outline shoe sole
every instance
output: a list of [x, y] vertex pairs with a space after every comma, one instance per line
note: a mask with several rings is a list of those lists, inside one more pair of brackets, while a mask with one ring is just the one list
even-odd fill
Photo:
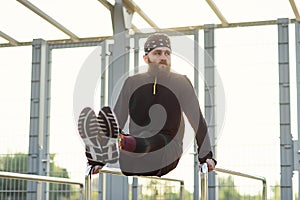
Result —
[[102, 148], [102, 152], [103, 158], [107, 163], [116, 163], [118, 160], [119, 156], [119, 152], [117, 140], [119, 132], [118, 124], [116, 119], [113, 113], [110, 108], [111, 107], [103, 107], [99, 112], [97, 119], [101, 129], [100, 136], [100, 143]]
[[118, 124], [116, 118], [114, 114], [110, 108], [111, 107], [103, 107], [99, 112], [99, 113], [97, 118], [101, 128], [107, 137], [113, 138], [117, 138], [119, 133], [119, 129]]
[[86, 150], [91, 156], [91, 158], [87, 158], [88, 160], [96, 162], [100, 162], [105, 163], [103, 157], [101, 146], [99, 143], [99, 132], [101, 132], [101, 128], [99, 126], [96, 115], [92, 109], [88, 107], [86, 107], [81, 111], [78, 122], [78, 130], [79, 134], [84, 142], [86, 146]]

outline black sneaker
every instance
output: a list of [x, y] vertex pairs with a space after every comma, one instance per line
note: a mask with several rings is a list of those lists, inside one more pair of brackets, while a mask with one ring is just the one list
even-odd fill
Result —
[[100, 144], [101, 144], [103, 160], [107, 163], [115, 163], [117, 162], [119, 157], [118, 141], [119, 130], [117, 121], [115, 116], [110, 107], [103, 107], [99, 112], [99, 114], [97, 118], [101, 130], [99, 136], [100, 134]]
[[87, 107], [81, 111], [78, 121], [78, 130], [80, 135], [86, 146], [86, 151], [85, 153], [89, 164], [93, 166], [98, 165], [104, 166], [105, 164], [103, 157], [102, 151], [101, 147], [99, 143], [99, 132], [101, 132], [101, 130], [97, 120], [97, 118], [94, 112], [91, 108]]

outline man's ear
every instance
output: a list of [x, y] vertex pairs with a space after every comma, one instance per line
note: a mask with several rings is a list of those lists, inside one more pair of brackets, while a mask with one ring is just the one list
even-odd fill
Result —
[[143, 55], [143, 60], [144, 58], [145, 63], [149, 64], [148, 60], [148, 56], [147, 55]]

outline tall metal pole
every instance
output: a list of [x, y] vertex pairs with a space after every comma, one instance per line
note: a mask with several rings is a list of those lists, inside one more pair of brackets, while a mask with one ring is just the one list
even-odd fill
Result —
[[[128, 73], [129, 69], [129, 58], [130, 46], [129, 29], [131, 26], [132, 13], [124, 7], [122, 0], [116, 0], [111, 14], [113, 29], [113, 35], [114, 43], [111, 47], [111, 53], [109, 61], [108, 76], [108, 99], [109, 105], [112, 101], [112, 95], [114, 88], [124, 75]], [[128, 200], [128, 178], [126, 177], [117, 176], [112, 174], [106, 174], [106, 198], [111, 199]], [[119, 190], [115, 190], [116, 187]]]
[[[140, 38], [135, 35], [134, 40], [134, 72], [135, 74], [139, 72], [139, 67], [138, 69], [139, 61], [139, 40]], [[138, 200], [138, 179], [137, 177], [133, 177], [132, 184], [132, 200]]]
[[[204, 61], [205, 68], [204, 72], [205, 78], [205, 117], [207, 121], [208, 127], [208, 131], [211, 137], [210, 136], [212, 146], [212, 150], [216, 158], [215, 142], [216, 128], [216, 115], [215, 92], [215, 75], [214, 52], [215, 47], [214, 42], [214, 24], [205, 25], [204, 32], [204, 44], [205, 54], [204, 58], [205, 62]], [[217, 200], [216, 187], [216, 181], [215, 172], [210, 172], [208, 175], [208, 195], [210, 200]]]
[[293, 200], [292, 187], [293, 165], [293, 145], [291, 132], [290, 101], [290, 91], [289, 68], [289, 26], [289, 19], [278, 19], [278, 42], [279, 64], [279, 90], [280, 122], [280, 150], [281, 172], [281, 200]]
[[[104, 41], [101, 44], [101, 83], [100, 100], [100, 107], [103, 107], [105, 104], [106, 99], [105, 96], [107, 88], [106, 85], [106, 73], [105, 73], [107, 54], [106, 50], [107, 51], [106, 47], [107, 43], [108, 42]], [[98, 200], [103, 200], [104, 186], [104, 175], [103, 173], [99, 173], [99, 179], [98, 184], [99, 182], [98, 193]]]
[[201, 200], [208, 200], [208, 168], [206, 163], [204, 163], [201, 168]]
[[[199, 32], [197, 29], [194, 34], [194, 86], [197, 96], [199, 93], [199, 52]], [[195, 140], [194, 143], [194, 191], [193, 196], [194, 200], [199, 200], [199, 164], [197, 150], [197, 144]]]
[[[50, 102], [50, 82], [51, 84], [50, 62], [51, 62], [49, 46], [43, 39], [33, 40], [32, 47], [32, 66], [31, 89], [30, 123], [29, 142], [28, 165], [28, 174], [43, 175], [47, 176], [49, 171], [49, 124], [50, 118], [49, 114]], [[36, 182], [28, 181], [27, 186], [27, 199], [34, 200], [47, 199], [46, 191], [48, 191], [48, 184], [46, 183], [41, 184]]]
[[[298, 153], [300, 145], [299, 146], [300, 140], [300, 21], [296, 21], [295, 24], [295, 33], [296, 51], [296, 80], [297, 86], [296, 84], [297, 90], [297, 115], [298, 133], [298, 144], [297, 155], [299, 155], [299, 153]], [[300, 172], [299, 165], [298, 166], [299, 181], [300, 183]], [[295, 161], [299, 164], [299, 156], [297, 156], [297, 161]], [[299, 184], [298, 193], [300, 194], [300, 185]], [[298, 200], [300, 200], [300, 195], [298, 196]]]

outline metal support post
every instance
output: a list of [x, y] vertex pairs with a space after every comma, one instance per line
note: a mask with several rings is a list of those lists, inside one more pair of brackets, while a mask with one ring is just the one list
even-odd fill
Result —
[[[108, 100], [109, 104], [113, 102], [112, 95], [115, 85], [121, 80], [121, 77], [128, 73], [129, 69], [129, 60], [130, 44], [129, 29], [131, 26], [132, 12], [124, 7], [122, 0], [116, 0], [114, 7], [111, 13], [112, 20], [113, 26], [113, 36], [114, 42], [111, 53], [108, 72]], [[110, 174], [108, 174], [106, 178], [107, 182], [106, 189], [106, 198], [111, 199], [128, 200], [128, 177], [122, 177]], [[118, 188], [118, 193], [117, 191], [113, 188]]]
[[[139, 37], [136, 37], [135, 35], [134, 40], [134, 72], [135, 74], [139, 72], [139, 66], [138, 68], [139, 62]], [[138, 200], [138, 179], [137, 177], [133, 177], [132, 186], [132, 200]]]
[[107, 90], [106, 83], [107, 78], [106, 74], [107, 56], [107, 47], [106, 49], [107, 42], [105, 41], [104, 40], [101, 44], [101, 83], [100, 100], [100, 105], [102, 108], [105, 104], [107, 99], [105, 98], [106, 90]]
[[[100, 107], [103, 107], [105, 104], [106, 100], [105, 96], [106, 92], [106, 71], [107, 51], [106, 53], [107, 49], [106, 47], [107, 43], [108, 42], [104, 41], [101, 44], [101, 83], [100, 100]], [[98, 191], [98, 200], [103, 200], [103, 194], [104, 186], [103, 181], [104, 183], [104, 175], [101, 173], [99, 173], [99, 177], [98, 184], [99, 182]]]
[[[30, 122], [29, 143], [28, 168], [28, 174], [42, 175], [47, 176], [49, 172], [49, 122], [50, 118], [49, 114], [50, 100], [50, 79], [51, 75], [50, 70], [50, 53], [48, 45], [44, 40], [39, 39], [33, 40], [32, 47], [32, 67], [31, 90]], [[28, 181], [27, 186], [27, 199], [34, 200], [47, 199], [48, 184], [46, 183], [41, 184], [36, 182]]]
[[138, 178], [137, 177], [133, 177], [132, 186], [132, 200], [138, 200]]
[[86, 169], [85, 176], [85, 185], [84, 200], [92, 200], [92, 183], [91, 185], [92, 179], [91, 181], [92, 177], [91, 179], [92, 166], [88, 166]]
[[201, 168], [200, 176], [201, 178], [201, 200], [208, 200], [208, 167], [206, 163], [204, 163]]
[[135, 74], [139, 72], [139, 43], [140, 37], [138, 37], [135, 33], [134, 38], [134, 72]]
[[[199, 32], [197, 29], [194, 34], [194, 86], [197, 96], [199, 93], [199, 56]], [[194, 200], [198, 200], [199, 198], [199, 165], [197, 149], [197, 144], [195, 140], [194, 142], [194, 189], [193, 198]]]
[[281, 200], [293, 200], [292, 187], [293, 165], [293, 145], [291, 132], [290, 113], [290, 91], [289, 68], [289, 33], [288, 31], [289, 19], [278, 19], [278, 41], [279, 63], [279, 90], [280, 122], [280, 149], [281, 171]]
[[114, 6], [114, 9], [112, 15], [114, 35], [113, 40], [114, 38], [114, 45], [113, 43], [110, 59], [109, 68], [108, 72], [109, 72], [108, 78], [109, 76], [108, 83], [108, 101], [111, 102], [111, 93], [113, 90], [115, 85], [120, 79], [124, 74], [128, 73], [129, 69], [129, 60], [130, 46], [130, 42], [129, 31], [125, 22], [125, 19], [124, 8], [121, 0], [117, 0]]
[[[296, 80], [297, 86], [296, 84], [297, 90], [297, 116], [298, 132], [298, 136], [297, 147], [298, 147], [295, 152], [297, 157], [295, 157], [295, 163], [297, 163], [297, 168], [294, 169], [297, 170], [298, 170], [299, 178], [299, 183], [300, 181], [300, 164], [299, 166], [300, 158], [300, 149], [299, 151], [300, 143], [299, 145], [300, 141], [300, 21], [296, 21], [295, 24], [295, 33], [296, 51]], [[300, 185], [298, 189], [298, 194], [300, 194]], [[298, 200], [300, 200], [300, 195], [298, 195]]]
[[[205, 117], [207, 121], [208, 131], [211, 141], [213, 154], [216, 158], [215, 140], [216, 130], [216, 115], [215, 92], [215, 75], [214, 52], [215, 47], [214, 44], [214, 24], [211, 25], [205, 25], [204, 32], [204, 47], [205, 53], [204, 60], [205, 68], [204, 72], [205, 80]], [[211, 172], [208, 176], [208, 193], [209, 199], [214, 200], [218, 199], [216, 189], [216, 181], [215, 172]]]

